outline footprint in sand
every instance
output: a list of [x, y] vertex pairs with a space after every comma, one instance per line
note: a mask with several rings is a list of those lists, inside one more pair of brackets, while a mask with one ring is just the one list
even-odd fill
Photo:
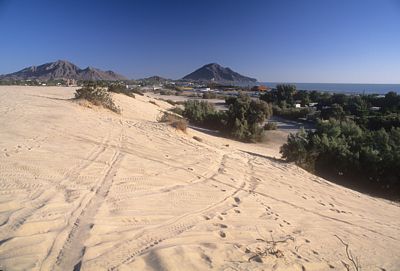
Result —
[[220, 231], [219, 233], [220, 237], [225, 238], [226, 236], [226, 235], [224, 231]]
[[241, 213], [241, 211], [237, 209], [233, 210], [237, 213]]
[[235, 202], [236, 202], [238, 205], [241, 201], [239, 197], [234, 197]]
[[222, 228], [228, 228], [228, 226], [224, 224], [219, 223], [215, 223], [212, 225]]

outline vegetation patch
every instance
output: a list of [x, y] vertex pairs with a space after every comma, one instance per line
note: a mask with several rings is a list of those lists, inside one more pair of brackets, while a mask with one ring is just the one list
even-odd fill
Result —
[[276, 130], [277, 128], [277, 124], [274, 122], [268, 122], [264, 125], [263, 129], [266, 130]]
[[181, 107], [176, 106], [170, 109], [169, 110], [169, 111], [179, 115], [182, 116], [184, 111]]
[[121, 112], [121, 110], [114, 102], [109, 92], [105, 88], [93, 86], [84, 86], [84, 87], [76, 90], [75, 94], [75, 98], [78, 99], [83, 99], [88, 101], [93, 104], [98, 106], [102, 106], [114, 112], [119, 113]]
[[182, 118], [182, 117], [172, 113], [167, 112], [163, 112], [161, 116], [158, 119], [159, 122], [167, 123], [178, 130], [180, 130], [186, 133], [187, 127], [188, 124], [186, 119]]
[[131, 92], [135, 94], [137, 94], [141, 96], [145, 96], [143, 95], [145, 94], [138, 89], [131, 89]]
[[281, 147], [282, 156], [289, 162], [293, 162], [306, 169], [324, 176], [335, 176], [335, 179], [345, 181], [348, 185], [351, 179], [353, 184], [371, 190], [381, 189], [383, 191], [388, 192], [397, 197], [400, 195], [400, 128], [392, 128], [387, 131], [383, 128], [379, 130], [375, 131], [364, 129], [351, 120], [342, 120], [331, 119], [327, 121], [319, 121], [315, 131], [301, 131], [296, 134], [289, 135], [287, 143]]
[[117, 84], [115, 83], [108, 86], [108, 91], [111, 92], [123, 94], [133, 98], [135, 98], [135, 96], [132, 91], [131, 89], [127, 89], [125, 85], [121, 84]]
[[260, 141], [263, 136], [263, 129], [262, 125], [266, 119], [272, 115], [272, 109], [270, 105], [263, 101], [250, 99], [247, 95], [240, 95], [239, 97], [229, 98], [226, 100], [229, 107], [228, 111], [217, 111], [213, 105], [204, 101], [190, 100], [185, 103], [185, 108], [183, 111], [183, 116], [193, 123], [206, 128], [218, 130], [229, 136], [242, 141], [251, 142]]

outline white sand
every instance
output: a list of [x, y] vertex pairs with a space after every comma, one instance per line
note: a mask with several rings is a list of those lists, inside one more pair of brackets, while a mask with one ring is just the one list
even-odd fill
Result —
[[[74, 88], [48, 87], [0, 87], [0, 270], [71, 270], [75, 267], [86, 270], [342, 270], [351, 263], [347, 258], [344, 246], [335, 235], [348, 244], [353, 255], [358, 257], [363, 270], [400, 270], [400, 209], [397, 204], [367, 196], [336, 185], [308, 173], [294, 165], [282, 163], [268, 157], [277, 155], [275, 146], [244, 144], [190, 130], [185, 134], [155, 121], [159, 111], [168, 107], [167, 103], [156, 101], [160, 106], [150, 104], [147, 97], [138, 96], [134, 99], [121, 95], [114, 96], [123, 111], [122, 116], [101, 108], [87, 108], [69, 100], [73, 96]], [[202, 143], [192, 139], [193, 134], [202, 137]]]

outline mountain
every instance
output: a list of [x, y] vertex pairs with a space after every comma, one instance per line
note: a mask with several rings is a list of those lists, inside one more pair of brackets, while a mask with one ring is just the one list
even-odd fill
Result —
[[245, 83], [254, 84], [258, 81], [256, 79], [244, 76], [234, 71], [227, 67], [223, 67], [216, 63], [210, 63], [198, 69], [182, 78], [184, 80], [206, 81], [210, 81], [225, 84], [238, 83], [242, 84]]
[[149, 77], [140, 79], [138, 79], [138, 81], [142, 81], [148, 84], [161, 84], [165, 83], [169, 81], [173, 81], [171, 79], [167, 79], [159, 76], [153, 76]]
[[104, 71], [95, 68], [89, 67], [85, 69], [81, 69], [77, 66], [67, 61], [63, 60], [59, 60], [57, 61], [48, 63], [38, 66], [34, 66], [28, 67], [16, 72], [4, 75], [0, 75], [0, 79], [5, 80], [40, 80], [45, 81], [49, 80], [64, 79], [87, 80], [122, 80], [126, 79], [125, 77], [116, 73], [112, 71]]

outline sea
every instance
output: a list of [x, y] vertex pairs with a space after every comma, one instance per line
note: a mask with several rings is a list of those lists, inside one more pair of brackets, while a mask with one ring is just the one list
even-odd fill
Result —
[[[338, 93], [359, 94], [385, 94], [391, 91], [396, 92], [400, 95], [400, 84], [360, 84], [354, 83], [350, 84], [342, 83], [287, 83], [296, 85], [297, 90], [312, 90], [332, 92]], [[277, 85], [282, 83], [274, 82], [263, 82], [260, 84], [273, 88]]]

